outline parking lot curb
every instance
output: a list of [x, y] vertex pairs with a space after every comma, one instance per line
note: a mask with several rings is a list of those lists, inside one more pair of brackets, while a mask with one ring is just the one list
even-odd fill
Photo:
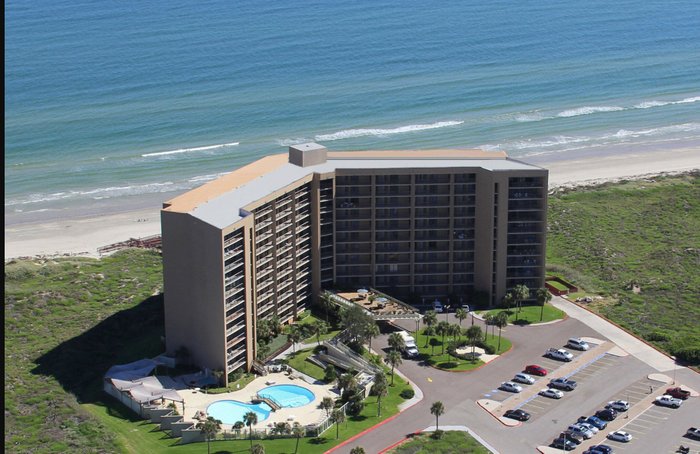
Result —
[[519, 421], [512, 421], [512, 422], [504, 420], [502, 417], [497, 416], [490, 411], [485, 405], [482, 401], [485, 401], [497, 403], [497, 408], [501, 407], [501, 403], [499, 402], [488, 399], [480, 399], [475, 402], [483, 409], [502, 424], [507, 427], [517, 427], [523, 424]]

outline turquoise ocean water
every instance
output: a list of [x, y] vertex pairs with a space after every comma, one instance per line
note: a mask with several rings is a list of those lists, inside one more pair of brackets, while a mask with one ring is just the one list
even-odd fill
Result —
[[512, 156], [538, 161], [583, 153], [615, 153], [622, 149], [700, 145], [700, 1], [618, 0], [527, 2], [512, 0], [447, 2], [359, 0], [352, 2], [166, 1], [138, 2], [39, 0], [33, 2], [9, 0], [5, 3], [5, 224], [130, 208], [158, 207], [160, 202], [265, 155], [284, 152], [289, 144], [314, 140], [334, 150], [456, 148], [504, 149]]

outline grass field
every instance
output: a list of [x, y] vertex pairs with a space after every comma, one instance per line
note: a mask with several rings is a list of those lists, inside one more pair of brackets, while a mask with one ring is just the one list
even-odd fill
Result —
[[[554, 307], [550, 304], [546, 304], [543, 311], [542, 306], [522, 306], [520, 312], [516, 314], [516, 309], [512, 308], [505, 311], [509, 314], [508, 321], [510, 323], [524, 324], [541, 323], [548, 322], [561, 319], [565, 316], [564, 312]], [[494, 309], [486, 311], [479, 311], [478, 313], [484, 317], [488, 314], [496, 314], [505, 310], [503, 309]], [[542, 318], [539, 316], [542, 312]]]
[[651, 181], [636, 181], [552, 195], [549, 199], [549, 228], [547, 250], [548, 268], [589, 292], [596, 292], [606, 297], [587, 306], [672, 354], [695, 356], [694, 365], [700, 364], [700, 232], [700, 174], [681, 177], [661, 178]]
[[485, 447], [480, 444], [466, 432], [450, 431], [445, 431], [439, 440], [433, 439], [429, 433], [414, 436], [411, 440], [404, 443], [389, 451], [387, 454], [488, 454], [489, 452]]
[[[416, 345], [420, 353], [427, 363], [437, 368], [452, 371], [466, 371], [473, 370], [484, 364], [481, 360], [474, 361], [457, 358], [447, 353], [447, 346], [452, 339], [448, 336], [445, 337], [445, 346], [443, 354], [442, 342], [442, 336], [425, 336], [421, 330], [416, 338]], [[500, 354], [510, 349], [512, 344], [507, 338], [501, 336], [500, 348], [496, 354]], [[496, 349], [498, 345], [498, 335], [496, 329], [496, 335], [492, 335], [490, 331], [487, 335], [487, 343]], [[465, 340], [464, 335], [461, 340]]]

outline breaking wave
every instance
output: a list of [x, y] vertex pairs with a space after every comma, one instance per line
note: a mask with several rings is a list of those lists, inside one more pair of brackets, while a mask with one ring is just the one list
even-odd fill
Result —
[[144, 157], [150, 157], [165, 156], [169, 155], [185, 153], [203, 151], [224, 148], [229, 147], [238, 146], [240, 142], [231, 142], [233, 143], [228, 143], [206, 146], [189, 148], [185, 148], [179, 149], [160, 152], [147, 153], [140, 156]]
[[443, 121], [430, 124], [420, 124], [410, 125], [389, 129], [374, 128], [370, 129], [352, 129], [344, 130], [329, 134], [321, 134], [314, 137], [315, 141], [332, 141], [353, 138], [371, 136], [375, 136], [379, 137], [383, 136], [435, 129], [460, 125], [464, 123], [463, 121]]

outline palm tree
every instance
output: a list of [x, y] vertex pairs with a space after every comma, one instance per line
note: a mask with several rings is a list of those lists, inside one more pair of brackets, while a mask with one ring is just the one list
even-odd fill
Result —
[[294, 454], [297, 454], [299, 442], [301, 437], [305, 436], [305, 429], [297, 422], [295, 422], [292, 431], [293, 436], [296, 438], [296, 444]]
[[444, 413], [445, 409], [443, 403], [440, 401], [436, 401], [431, 405], [430, 412], [431, 414], [435, 415], [436, 419], [436, 431], [440, 429], [438, 424], [439, 420], [439, 415], [440, 417]]
[[218, 420], [211, 416], [209, 416], [205, 421], [201, 421], [197, 423], [195, 427], [200, 430], [202, 434], [204, 434], [207, 442], [208, 454], [210, 451], [210, 442], [212, 438], [214, 438], [216, 434], [221, 428], [222, 421]]
[[337, 379], [337, 384], [339, 392], [352, 387], [355, 383], [355, 379], [353, 375], [349, 373], [345, 373], [340, 375]]
[[253, 447], [253, 427], [258, 421], [258, 415], [254, 412], [251, 411], [244, 414], [243, 419], [245, 425], [249, 427], [249, 435], [250, 437], [251, 451]]
[[389, 346], [394, 350], [398, 351], [402, 350], [405, 346], [405, 343], [403, 339], [399, 333], [396, 332], [389, 335], [388, 342]]
[[321, 320], [317, 320], [311, 325], [312, 329], [312, 331], [316, 336], [317, 340], [317, 344], [320, 345], [320, 336], [327, 333], [329, 329], [329, 325], [325, 322]]
[[552, 295], [547, 288], [539, 288], [536, 292], [536, 298], [538, 303], [541, 307], [541, 312], [540, 321], [544, 320], [543, 319], [543, 313], [545, 305], [552, 299]]
[[467, 337], [469, 341], [472, 346], [472, 362], [474, 362], [476, 358], [475, 357], [475, 345], [477, 341], [481, 338], [481, 327], [475, 325], [468, 328], [466, 332]]
[[289, 331], [287, 335], [287, 340], [292, 343], [293, 351], [295, 354], [295, 349], [296, 343], [302, 340], [302, 335], [300, 330], [298, 326], [296, 325], [291, 325], [289, 329]]
[[236, 429], [236, 435], [240, 434], [240, 430], [246, 425], [241, 421], [236, 421], [232, 426], [235, 431]]
[[441, 354], [444, 354], [444, 347], [445, 343], [444, 341], [445, 337], [448, 332], [449, 328], [449, 323], [445, 321], [442, 321], [437, 324], [436, 331], [436, 333], [442, 337], [442, 350]]
[[261, 444], [255, 444], [255, 445], [251, 447], [251, 454], [265, 454], [265, 450], [263, 445]]
[[380, 334], [380, 330], [378, 325], [375, 323], [371, 323], [367, 328], [366, 333], [368, 340], [369, 344], [369, 348], [371, 351], [371, 344], [372, 338], [377, 336]]
[[507, 310], [509, 310], [515, 298], [513, 294], [514, 293], [508, 292], [503, 298], [502, 302], [502, 306]]
[[393, 386], [394, 378], [394, 368], [402, 363], [401, 356], [399, 352], [395, 350], [391, 350], [387, 355], [385, 360], [387, 364], [391, 366], [391, 386]]
[[[385, 380], [383, 381], [376, 381], [372, 387], [371, 391], [377, 395], [378, 412], [377, 415], [378, 417], [381, 416], [381, 401], [382, 397], [388, 395], [388, 388]], [[383, 371], [376, 374], [383, 377]]]
[[522, 302], [530, 297], [530, 293], [529, 288], [523, 284], [519, 284], [514, 287], [513, 292], [514, 297], [517, 309], [516, 314], [516, 322], [518, 319], [518, 315], [521, 309]]
[[461, 337], [462, 331], [460, 325], [454, 324], [450, 324], [448, 328], [448, 332], [447, 334], [451, 337], [454, 342], [458, 336]]
[[494, 325], [494, 321], [495, 315], [491, 313], [489, 313], [485, 315], [484, 319], [486, 327], [485, 331], [484, 340], [485, 341], [487, 341], [488, 331], [488, 327]]
[[430, 326], [424, 329], [423, 334], [426, 338], [426, 342], [425, 347], [427, 347], [432, 336], [435, 335], [435, 331], [434, 327]]
[[468, 313], [463, 309], [462, 308], [458, 308], [455, 313], [455, 317], [459, 320], [460, 327], [461, 325], [463, 320], [467, 318], [468, 317]]
[[437, 317], [436, 313], [432, 310], [428, 310], [423, 316], [423, 323], [429, 327], [431, 327], [437, 323]]
[[498, 346], [497, 351], [500, 352], [501, 344], [501, 331], [503, 327], [507, 326], [508, 322], [508, 314], [504, 311], [500, 311], [496, 316], [493, 324], [499, 328], [499, 335]]
[[343, 422], [345, 419], [345, 414], [343, 410], [337, 409], [332, 412], [330, 417], [331, 421], [332, 422], [336, 424], [336, 439], [340, 438], [339, 437], [339, 424]]
[[325, 411], [327, 416], [333, 408], [335, 406], [335, 402], [333, 398], [329, 397], [324, 397], [321, 402], [319, 407]]
[[329, 293], [324, 292], [321, 296], [320, 298], [321, 304], [324, 310], [326, 319], [326, 323], [329, 323], [328, 319], [328, 315], [331, 307], [333, 307], [333, 302], [331, 294]]

